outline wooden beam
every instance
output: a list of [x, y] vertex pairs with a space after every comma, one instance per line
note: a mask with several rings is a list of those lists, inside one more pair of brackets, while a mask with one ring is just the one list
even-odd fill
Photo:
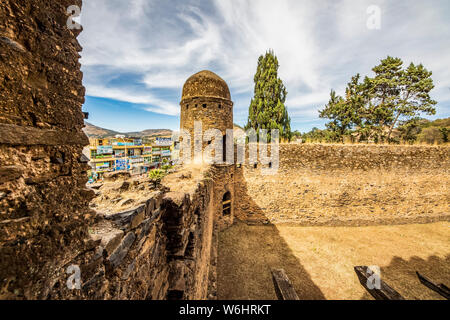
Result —
[[355, 266], [354, 269], [362, 286], [377, 300], [406, 300], [402, 296], [391, 287], [382, 280], [380, 278], [379, 284], [380, 284], [379, 288], [369, 288], [369, 283], [371, 283], [370, 278], [374, 273], [369, 267], [365, 266]]
[[437, 285], [434, 283], [429, 279], [418, 272], [416, 270], [416, 273], [421, 283], [425, 286], [439, 294], [448, 300], [450, 300], [450, 290], [446, 285], [442, 284]]
[[300, 300], [296, 292], [295, 291], [291, 282], [283, 269], [279, 269], [277, 270], [273, 270], [271, 271], [275, 289], [276, 294], [279, 300]]

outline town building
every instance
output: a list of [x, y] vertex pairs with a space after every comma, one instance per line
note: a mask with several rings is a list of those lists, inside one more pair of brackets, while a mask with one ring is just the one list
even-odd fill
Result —
[[84, 153], [89, 159], [89, 164], [92, 169], [90, 173], [90, 179], [94, 181], [102, 178], [105, 173], [119, 171], [128, 171], [134, 174], [143, 174], [154, 168], [158, 168], [164, 165], [173, 163], [172, 155], [173, 143], [171, 138], [164, 138], [146, 139], [129, 137], [117, 136], [114, 138], [94, 139], [90, 139], [90, 146], [85, 148]]

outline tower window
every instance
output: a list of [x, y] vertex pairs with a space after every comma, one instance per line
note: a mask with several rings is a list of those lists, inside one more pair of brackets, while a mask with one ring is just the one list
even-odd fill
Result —
[[226, 192], [223, 197], [223, 215], [226, 216], [230, 215], [231, 213], [231, 194], [230, 192]]
[[203, 108], [206, 108], [207, 106], [207, 104], [203, 104]]
[[222, 159], [224, 163], [225, 163], [227, 159], [226, 158], [227, 149], [226, 151], [227, 144], [226, 135], [224, 135], [223, 138], [223, 159]]
[[186, 109], [189, 109], [189, 104], [187, 104], [186, 107]]
[[220, 105], [219, 103], [218, 108], [221, 109], [222, 107], [221, 103]]

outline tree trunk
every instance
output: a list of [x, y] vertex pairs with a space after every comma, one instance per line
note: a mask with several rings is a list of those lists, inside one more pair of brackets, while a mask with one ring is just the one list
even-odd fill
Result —
[[391, 127], [390, 128], [387, 139], [389, 144], [390, 141], [390, 138], [394, 127], [396, 123], [397, 122], [400, 115], [400, 113], [399, 113], [393, 123]]

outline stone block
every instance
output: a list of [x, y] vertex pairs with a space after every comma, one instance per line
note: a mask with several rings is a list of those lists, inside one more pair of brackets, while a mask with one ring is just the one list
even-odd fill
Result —
[[133, 209], [121, 212], [106, 216], [105, 219], [110, 220], [119, 228], [123, 230], [133, 229], [137, 227], [144, 219], [145, 215], [145, 204], [143, 204], [138, 207]]
[[20, 166], [14, 165], [10, 165], [12, 166], [4, 166], [0, 167], [0, 184], [15, 180], [21, 177], [24, 172], [24, 168]]
[[93, 240], [101, 240], [101, 245], [106, 251], [107, 255], [110, 255], [117, 247], [120, 243], [124, 235], [124, 231], [117, 229], [115, 229], [104, 233], [92, 234], [91, 236]]
[[133, 232], [129, 232], [125, 237], [120, 244], [108, 259], [108, 260], [113, 268], [120, 266], [130, 249], [135, 240], [136, 236]]

